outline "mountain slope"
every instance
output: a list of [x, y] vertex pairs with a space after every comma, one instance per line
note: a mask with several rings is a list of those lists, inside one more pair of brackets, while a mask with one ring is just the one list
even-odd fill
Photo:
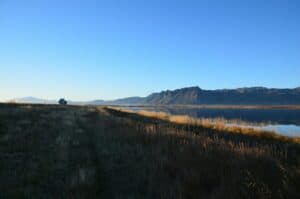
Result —
[[126, 104], [160, 104], [164, 105], [173, 104], [209, 104], [232, 105], [257, 105], [255, 104], [264, 105], [287, 105], [300, 104], [300, 88], [290, 89], [279, 89], [260, 87], [255, 87], [232, 89], [208, 90], [204, 90], [197, 87], [188, 87], [186, 88], [179, 89], [172, 91], [168, 90], [157, 93], [154, 93], [144, 98], [134, 98], [134, 101], [129, 98], [114, 101], [118, 104], [125, 104], [122, 102], [126, 102]]

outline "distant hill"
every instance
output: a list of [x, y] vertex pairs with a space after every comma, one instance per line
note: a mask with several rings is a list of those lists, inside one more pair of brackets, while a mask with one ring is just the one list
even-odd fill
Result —
[[[84, 102], [88, 104], [99, 105], [105, 104], [105, 101], [103, 100], [92, 100], [94, 101]], [[82, 103], [84, 103], [83, 101]]]
[[205, 90], [198, 87], [188, 87], [170, 91], [171, 90], [163, 91], [158, 93], [154, 93], [146, 97], [142, 98], [131, 98], [121, 99], [114, 101], [114, 103], [121, 104], [152, 104], [156, 105], [187, 104], [198, 105], [206, 104], [210, 105], [214, 104], [223, 105], [291, 105], [300, 104], [300, 88], [290, 89], [279, 89], [260, 87], [249, 87], [233, 89]]
[[105, 103], [112, 104], [112, 105], [125, 104], [129, 105], [132, 104], [145, 104], [146, 102], [145, 103], [145, 98], [143, 97], [127, 97], [129, 98], [125, 98], [109, 101], [105, 101]]
[[54, 104], [58, 103], [54, 100], [50, 100], [44, 99], [33, 97], [29, 96], [31, 97], [28, 97], [18, 98], [10, 100], [10, 102], [21, 103], [39, 104]]

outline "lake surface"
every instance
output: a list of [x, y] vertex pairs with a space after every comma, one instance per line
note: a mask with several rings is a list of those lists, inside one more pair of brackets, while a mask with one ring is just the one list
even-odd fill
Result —
[[270, 131], [274, 131], [287, 136], [300, 137], [300, 109], [248, 109], [216, 108], [189, 108], [155, 107], [130, 107], [130, 109], [135, 110], [143, 110], [160, 111], [175, 115], [188, 115], [197, 118], [224, 118], [227, 120], [239, 120], [247, 122], [252, 125], [246, 125], [252, 127]]

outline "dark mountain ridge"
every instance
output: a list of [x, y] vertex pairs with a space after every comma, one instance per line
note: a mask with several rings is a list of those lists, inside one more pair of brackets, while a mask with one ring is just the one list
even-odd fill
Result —
[[[294, 89], [280, 89], [260, 87], [248, 87], [233, 89], [204, 90], [198, 87], [188, 87], [186, 88], [177, 89], [172, 91], [168, 90], [157, 93], [154, 93], [146, 97], [142, 98], [135, 99], [134, 101], [126, 100], [126, 104], [145, 104], [168, 105], [177, 104], [206, 105], [204, 104], [211, 105], [215, 104], [222, 105], [295, 105], [300, 104], [300, 91], [299, 87]], [[122, 100], [116, 100], [116, 102], [122, 102]]]

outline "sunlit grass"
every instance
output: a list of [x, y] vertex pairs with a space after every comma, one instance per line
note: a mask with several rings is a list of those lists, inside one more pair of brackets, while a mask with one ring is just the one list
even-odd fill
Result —
[[278, 140], [287, 141], [298, 143], [300, 143], [300, 137], [290, 137], [278, 134], [274, 131], [264, 130], [248, 127], [250, 126], [242, 126], [248, 123], [240, 120], [227, 120], [223, 118], [196, 118], [185, 115], [172, 115], [164, 112], [156, 111], [142, 110], [134, 111], [124, 108], [108, 107], [108, 108], [129, 113], [137, 114], [142, 116], [149, 117], [161, 120], [167, 121], [178, 124], [189, 125], [200, 126], [204, 128], [212, 129], [223, 133], [227, 133], [242, 134], [254, 136], [274, 139]]

